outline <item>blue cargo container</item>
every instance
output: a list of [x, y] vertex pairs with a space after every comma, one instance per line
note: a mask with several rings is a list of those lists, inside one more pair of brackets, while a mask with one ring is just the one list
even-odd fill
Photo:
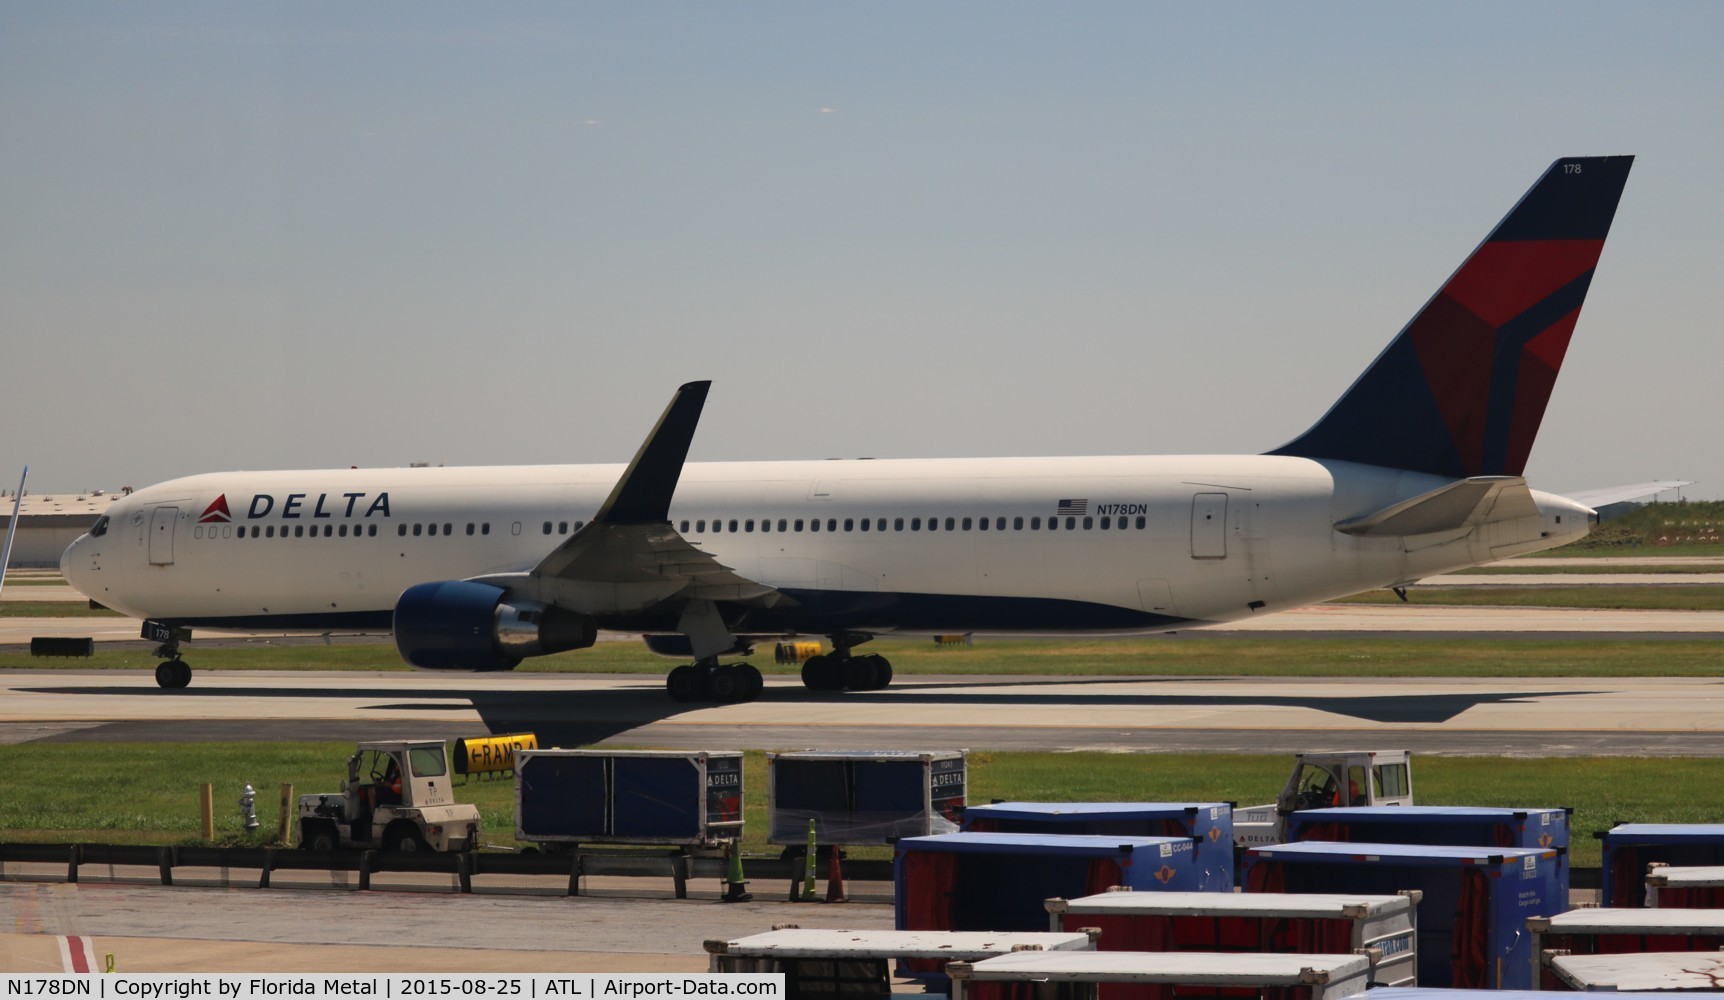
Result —
[[1002, 802], [968, 807], [963, 815], [962, 830], [977, 832], [1028, 833], [1075, 835], [1193, 837], [1197, 863], [1202, 872], [1202, 890], [1230, 890], [1234, 884], [1232, 804], [1221, 802]]
[[1486, 852], [1475, 847], [1364, 843], [1304, 842], [1252, 849], [1245, 854], [1244, 880], [1247, 891], [1387, 894], [1405, 890], [1420, 890], [1424, 895], [1419, 910], [1419, 981], [1422, 985], [1498, 989], [1531, 989], [1530, 938], [1524, 925], [1528, 917], [1553, 915], [1568, 910], [1568, 874], [1556, 851], [1527, 848], [1494, 848]]
[[1657, 862], [1680, 866], [1724, 865], [1724, 824], [1619, 824], [1603, 836], [1603, 905], [1613, 907], [1636, 907], [1644, 905], [1646, 893], [1645, 882], [1648, 863]]
[[742, 837], [743, 754], [739, 751], [630, 751], [520, 750], [516, 756], [516, 835], [519, 840], [548, 844], [611, 843], [643, 843], [706, 846]]
[[1368, 842], [1437, 845], [1515, 847], [1568, 850], [1570, 809], [1558, 808], [1503, 808], [1427, 806], [1372, 806], [1329, 808], [1296, 811], [1287, 818], [1287, 841]]
[[908, 838], [897, 843], [894, 864], [896, 927], [902, 930], [1046, 930], [1047, 916], [1043, 901], [1052, 897], [1074, 898], [1105, 891], [1110, 885], [1125, 885], [1137, 890], [1199, 890], [1201, 875], [1195, 861], [1194, 843], [1190, 838], [1074, 836], [990, 833], [957, 833], [939, 836]]

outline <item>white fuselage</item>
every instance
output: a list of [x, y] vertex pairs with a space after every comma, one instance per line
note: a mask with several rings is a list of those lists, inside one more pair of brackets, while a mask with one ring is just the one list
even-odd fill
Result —
[[[1591, 511], [1561, 497], [1535, 492], [1539, 515], [1438, 535], [1376, 539], [1337, 532], [1332, 526], [1445, 484], [1438, 477], [1351, 464], [1266, 455], [1015, 459], [875, 460], [688, 464], [671, 505], [671, 523], [683, 536], [741, 575], [795, 598], [737, 631], [820, 632], [834, 629], [1038, 633], [1157, 631], [1263, 614], [1555, 546], [1587, 533]], [[414, 584], [528, 570], [592, 516], [624, 471], [619, 465], [246, 472], [200, 475], [151, 486], [112, 504], [104, 533], [81, 536], [63, 555], [67, 579], [90, 598], [130, 615], [189, 626], [386, 627], [399, 594]], [[613, 620], [600, 626], [637, 631], [669, 627], [651, 620]], [[221, 497], [227, 514], [209, 509]]]

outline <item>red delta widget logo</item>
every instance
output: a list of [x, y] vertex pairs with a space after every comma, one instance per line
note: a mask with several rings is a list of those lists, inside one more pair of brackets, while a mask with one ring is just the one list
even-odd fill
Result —
[[[265, 518], [274, 514], [284, 519], [312, 518], [317, 519], [391, 516], [390, 499], [387, 490], [374, 495], [364, 492], [336, 494], [321, 493], [308, 504], [309, 493], [291, 493], [279, 501], [271, 494], [254, 494], [245, 517], [249, 520]], [[196, 523], [231, 523], [233, 518], [225, 493], [220, 495], [205, 508]]]

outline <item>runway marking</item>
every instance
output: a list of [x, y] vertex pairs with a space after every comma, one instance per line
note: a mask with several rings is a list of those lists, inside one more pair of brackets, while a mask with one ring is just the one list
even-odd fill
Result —
[[62, 936], [57, 939], [62, 963], [62, 971], [70, 973], [92, 973], [96, 967], [93, 941], [87, 937], [77, 936]]

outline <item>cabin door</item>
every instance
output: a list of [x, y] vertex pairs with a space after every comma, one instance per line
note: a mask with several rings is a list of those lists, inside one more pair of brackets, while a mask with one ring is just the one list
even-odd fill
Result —
[[152, 565], [172, 565], [174, 561], [173, 542], [179, 512], [177, 507], [156, 507], [152, 512], [149, 529], [149, 560]]

